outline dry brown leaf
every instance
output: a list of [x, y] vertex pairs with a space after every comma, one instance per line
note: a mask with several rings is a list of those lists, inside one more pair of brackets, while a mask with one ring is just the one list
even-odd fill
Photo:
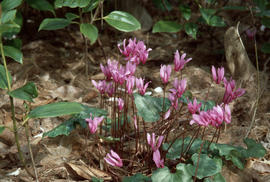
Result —
[[100, 170], [90, 167], [89, 167], [81, 161], [83, 164], [77, 165], [79, 164], [65, 163], [65, 165], [68, 171], [74, 175], [74, 176], [86, 179], [91, 180], [92, 178], [93, 177], [105, 180], [109, 180], [113, 179], [106, 173]]

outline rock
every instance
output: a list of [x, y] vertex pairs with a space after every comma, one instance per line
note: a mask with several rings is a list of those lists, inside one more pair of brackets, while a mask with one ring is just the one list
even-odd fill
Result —
[[240, 36], [238, 31], [239, 23], [234, 27], [230, 27], [226, 32], [224, 36], [224, 40], [225, 54], [227, 62], [228, 67], [233, 77], [238, 80], [247, 81], [251, 79], [256, 73], [256, 69], [255, 68], [252, 64], [248, 56]]

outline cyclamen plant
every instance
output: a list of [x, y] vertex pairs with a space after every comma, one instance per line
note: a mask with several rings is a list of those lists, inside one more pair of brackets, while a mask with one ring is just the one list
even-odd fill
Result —
[[[141, 163], [150, 170], [154, 163], [157, 168], [167, 170], [167, 165], [174, 164], [179, 165], [191, 157], [189, 154], [194, 142], [201, 138], [201, 143], [198, 152], [196, 165], [191, 169], [190, 167], [189, 180], [193, 177], [194, 181], [198, 178], [200, 179], [208, 175], [201, 177], [200, 160], [200, 155], [205, 156], [202, 152], [206, 152], [203, 148], [204, 143], [208, 143], [207, 151], [211, 149], [210, 145], [214, 145], [214, 137], [217, 144], [223, 123], [231, 123], [231, 111], [228, 104], [245, 93], [244, 89], [239, 88], [235, 90], [235, 81], [231, 78], [228, 82], [224, 76], [224, 68], [218, 68], [212, 67], [212, 72], [213, 82], [217, 84], [223, 83], [225, 90], [223, 99], [220, 103], [208, 108], [202, 101], [195, 98], [191, 100], [185, 96], [187, 85], [187, 81], [180, 73], [180, 78], [175, 78], [173, 82], [173, 87], [169, 89], [168, 98], [166, 98], [165, 89], [169, 84], [172, 71], [181, 72], [185, 64], [189, 62], [192, 58], [186, 58], [186, 52], [180, 56], [178, 50], [175, 52], [174, 61], [174, 70], [171, 69], [171, 65], [162, 65], [160, 71], [161, 82], [164, 86], [164, 93], [163, 98], [155, 98], [145, 95], [147, 89], [151, 81], [145, 83], [145, 79], [136, 76], [136, 69], [141, 63], [145, 64], [151, 49], [146, 47], [142, 41], [138, 41], [134, 38], [129, 40], [127, 45], [125, 39], [122, 45], [118, 44], [119, 51], [125, 58], [127, 62], [125, 66], [121, 65], [118, 61], [108, 59], [107, 65], [100, 65], [101, 69], [105, 76], [105, 80], [97, 82], [92, 80], [93, 85], [97, 88], [101, 95], [101, 107], [108, 109], [110, 106], [110, 119], [105, 119], [96, 117], [85, 120], [89, 123], [89, 129], [92, 134], [96, 132], [97, 124], [101, 127], [105, 126], [110, 129], [109, 133], [105, 133], [104, 137], [111, 136], [119, 141], [110, 146], [112, 150], [105, 156], [100, 156], [100, 158], [104, 158], [105, 162], [111, 166], [116, 167], [121, 167], [130, 166], [130, 163]], [[140, 110], [139, 99], [157, 99], [162, 106], [159, 110], [161, 116], [151, 127], [147, 126], [146, 121], [147, 116], [142, 113], [146, 110]], [[184, 144], [187, 134], [185, 129], [176, 136], [174, 138], [170, 144], [166, 144], [171, 131], [184, 126], [178, 120], [181, 118], [189, 118], [188, 113], [193, 117], [189, 120], [184, 120], [190, 125], [186, 127], [194, 128], [195, 132], [189, 142]], [[175, 142], [182, 141], [181, 151], [178, 155], [179, 160], [173, 161], [168, 157]], [[210, 142], [204, 140], [206, 130], [211, 130], [211, 126], [216, 130]], [[135, 151], [130, 151], [130, 147], [128, 147], [130, 142], [135, 142]], [[133, 128], [129, 124], [130, 118], [133, 118]], [[153, 181], [159, 170], [154, 172], [152, 177]], [[156, 105], [142, 106], [150, 109]], [[139, 146], [147, 144], [147, 149]], [[106, 97], [110, 97], [110, 102], [106, 101]], [[137, 154], [143, 155], [146, 157], [138, 157]], [[184, 109], [190, 111], [183, 114]], [[102, 128], [99, 136], [102, 137]], [[148, 158], [152, 155], [152, 160]]]

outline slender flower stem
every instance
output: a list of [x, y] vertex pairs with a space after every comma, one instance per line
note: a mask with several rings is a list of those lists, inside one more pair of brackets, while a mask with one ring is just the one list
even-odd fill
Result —
[[207, 148], [207, 152], [209, 150], [210, 146], [212, 143], [215, 137], [217, 132], [219, 129], [220, 128], [216, 128], [216, 129], [210, 142]]
[[204, 127], [202, 135], [202, 140], [201, 138], [202, 142], [200, 148], [199, 154], [198, 155], [198, 159], [195, 172], [194, 179], [193, 181], [195, 182], [196, 180], [198, 169], [199, 165], [200, 155], [201, 154], [204, 142], [203, 140], [206, 127]]
[[[14, 101], [13, 97], [9, 96], [10, 103], [11, 107], [12, 118], [13, 124], [13, 131], [15, 139], [15, 141], [17, 148], [20, 160], [25, 168], [27, 172], [31, 177], [35, 178], [31, 172], [30, 172], [26, 166], [25, 160], [21, 150], [17, 128], [17, 122], [15, 118], [15, 112]], [[8, 70], [7, 66], [4, 52], [3, 47], [2, 38], [2, 34], [0, 34], [0, 49], [2, 57], [2, 60], [3, 62], [6, 75], [7, 84], [8, 88], [8, 92], [12, 91], [11, 90], [11, 82], [9, 78]], [[1, 25], [1, 21], [0, 23]]]

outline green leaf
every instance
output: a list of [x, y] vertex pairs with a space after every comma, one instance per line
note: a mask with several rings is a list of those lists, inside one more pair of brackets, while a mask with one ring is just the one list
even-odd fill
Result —
[[23, 56], [22, 52], [18, 49], [14, 47], [10, 46], [3, 46], [3, 48], [5, 56], [7, 56], [11, 58], [17, 62], [21, 64], [23, 63]]
[[[136, 107], [138, 112], [138, 115], [142, 117], [147, 122], [154, 122], [158, 121], [160, 117], [160, 113], [162, 112], [163, 98], [159, 98], [150, 96], [142, 96], [139, 94], [135, 93], [134, 95]], [[169, 99], [165, 98], [165, 102], [164, 103], [165, 107], [164, 108], [164, 112], [168, 110], [170, 106], [170, 102]]]
[[108, 24], [120, 31], [127, 32], [129, 32], [137, 30], [141, 28], [141, 25], [139, 21], [134, 17], [130, 14], [126, 12], [120, 11], [113, 11], [108, 15], [102, 18], [108, 23]]
[[12, 22], [12, 24], [16, 25], [14, 27], [10, 27], [7, 31], [4, 32], [2, 36], [8, 39], [13, 39], [13, 36], [17, 34], [21, 31], [21, 29], [23, 22], [23, 17], [20, 11], [17, 11], [15, 19]]
[[197, 101], [198, 103], [202, 103], [201, 108], [200, 109], [204, 111], [210, 110], [216, 105], [214, 101], [210, 100], [209, 101], [205, 101], [198, 99]]
[[70, 25], [71, 21], [67, 19], [61, 18], [47, 18], [43, 20], [40, 25], [38, 31], [43, 30], [54, 30], [61, 29], [69, 25]]
[[179, 173], [180, 171], [182, 175], [180, 176], [182, 176], [181, 180], [184, 182], [191, 182], [193, 181], [192, 176], [192, 175], [188, 169], [186, 164], [182, 163], [179, 163], [176, 167], [176, 168]]
[[28, 83], [21, 87], [17, 89], [10, 92], [9, 91], [9, 95], [15, 98], [17, 98], [31, 102], [33, 102], [33, 99], [37, 97], [38, 96], [38, 92], [36, 86], [33, 82], [28, 82]]
[[3, 13], [4, 11], [8, 11], [17, 7], [22, 3], [22, 0], [3, 0], [1, 3]]
[[261, 22], [265, 27], [270, 28], [270, 18], [264, 17], [261, 19]]
[[80, 17], [76, 14], [72, 13], [69, 13], [69, 12], [65, 14], [65, 17], [69, 20], [71, 21], [78, 18]]
[[91, 181], [94, 182], [103, 182], [104, 180], [99, 178], [93, 177], [91, 177]]
[[268, 0], [253, 0], [254, 4], [262, 11], [264, 11], [265, 10], [267, 5], [268, 5]]
[[83, 14], [84, 13], [89, 12], [96, 8], [98, 6], [99, 2], [99, 0], [91, 0], [88, 6], [83, 8], [82, 9]]
[[191, 16], [191, 10], [189, 6], [188, 5], [180, 4], [179, 9], [181, 12], [183, 17], [187, 20], [189, 20]]
[[9, 21], [13, 21], [15, 19], [17, 10], [9, 10], [11, 11], [6, 11], [2, 13], [1, 19], [1, 23], [3, 24], [9, 22]]
[[208, 24], [211, 26], [218, 27], [222, 27], [226, 26], [226, 24], [223, 19], [222, 17], [216, 16], [212, 16]]
[[14, 38], [16, 39], [8, 40], [7, 41], [6, 45], [8, 45], [16, 48], [20, 50], [22, 47], [22, 40], [19, 38]]
[[[69, 119], [59, 125], [55, 128], [46, 133], [45, 132], [43, 136], [54, 137], [61, 135], [69, 135], [75, 128], [76, 130], [76, 125], [80, 125], [82, 128], [86, 128], [87, 126], [85, 119], [90, 117], [90, 113], [95, 117], [105, 116], [107, 115], [107, 111], [101, 109], [90, 107], [83, 105], [80, 106], [84, 109], [83, 110]], [[111, 138], [102, 138], [105, 140], [109, 140]], [[110, 141], [118, 140], [114, 138]]]
[[53, 13], [55, 16], [55, 13], [53, 5], [51, 4], [46, 0], [26, 0], [26, 1], [32, 8], [42, 11], [49, 11]]
[[151, 182], [151, 178], [143, 175], [144, 174], [138, 173], [132, 176], [128, 176], [130, 177], [125, 176], [123, 179], [123, 182]]
[[77, 7], [82, 8], [88, 6], [91, 0], [56, 0], [54, 5], [55, 5], [56, 8], [68, 7], [73, 8], [79, 8]]
[[179, 171], [177, 169], [175, 173], [171, 173], [169, 168], [166, 165], [164, 168], [160, 168], [154, 171], [151, 177], [152, 181], [155, 182], [185, 182], [182, 179], [182, 173]]
[[4, 126], [0, 126], [0, 134], [4, 131], [5, 127]]
[[266, 150], [261, 143], [258, 143], [253, 140], [253, 139], [246, 138], [245, 137], [244, 142], [247, 146], [247, 154], [246, 158], [250, 157], [259, 158], [264, 157], [266, 153]]
[[225, 178], [223, 177], [221, 173], [219, 173], [213, 176], [214, 177], [209, 177], [204, 179], [204, 182], [226, 182]]
[[[168, 11], [166, 10], [171, 11], [172, 10], [172, 6], [168, 0], [153, 0], [153, 2], [155, 6], [163, 11]], [[165, 3], [165, 7], [164, 5]]]
[[20, 26], [14, 23], [10, 24], [1, 24], [0, 27], [0, 32], [1, 34], [7, 32], [11, 32], [12, 30], [12, 29], [16, 28], [20, 28]]
[[178, 22], [172, 21], [167, 21], [161, 20], [156, 23], [155, 24], [153, 27], [152, 33], [163, 32], [175, 33], [180, 31], [182, 29], [182, 25], [177, 23]]
[[84, 110], [84, 108], [81, 104], [73, 102], [56, 102], [58, 103], [54, 103], [41, 106], [37, 107], [30, 112], [28, 116], [30, 118], [41, 118], [54, 117], [66, 115], [75, 114], [79, 113]]
[[263, 53], [270, 54], [270, 43], [264, 43], [261, 48], [261, 50]]
[[98, 29], [96, 28], [97, 27], [91, 24], [80, 24], [80, 30], [82, 34], [90, 40], [91, 44], [94, 44], [97, 39], [98, 35]]
[[[7, 89], [8, 87], [8, 83], [6, 77], [6, 73], [3, 65], [0, 64], [0, 88], [3, 89]], [[10, 72], [8, 72], [8, 75], [9, 79], [11, 85], [12, 83], [12, 78]]]
[[[209, 158], [207, 154], [203, 154], [201, 153], [200, 157], [199, 164], [197, 172], [197, 177], [198, 179], [202, 179], [209, 176], [212, 176], [221, 172], [222, 166], [222, 160], [220, 159], [213, 159]], [[198, 153], [194, 153], [191, 158], [193, 162], [193, 165], [189, 164], [187, 165], [188, 169], [193, 176], [195, 176], [195, 172], [197, 164], [198, 158]]]
[[205, 20], [207, 24], [210, 24], [210, 20], [212, 17], [216, 12], [216, 11], [217, 10], [213, 9], [200, 8], [200, 12], [204, 20]]
[[198, 28], [197, 24], [189, 22], [185, 24], [185, 32], [190, 36], [195, 39], [196, 39], [197, 31], [198, 33]]
[[50, 137], [54, 138], [55, 137], [62, 135], [68, 136], [71, 132], [72, 131], [75, 129], [76, 129], [76, 124], [79, 124], [77, 119], [75, 118], [70, 118], [70, 119], [62, 123], [53, 129], [43, 134], [43, 137], [47, 136]]

